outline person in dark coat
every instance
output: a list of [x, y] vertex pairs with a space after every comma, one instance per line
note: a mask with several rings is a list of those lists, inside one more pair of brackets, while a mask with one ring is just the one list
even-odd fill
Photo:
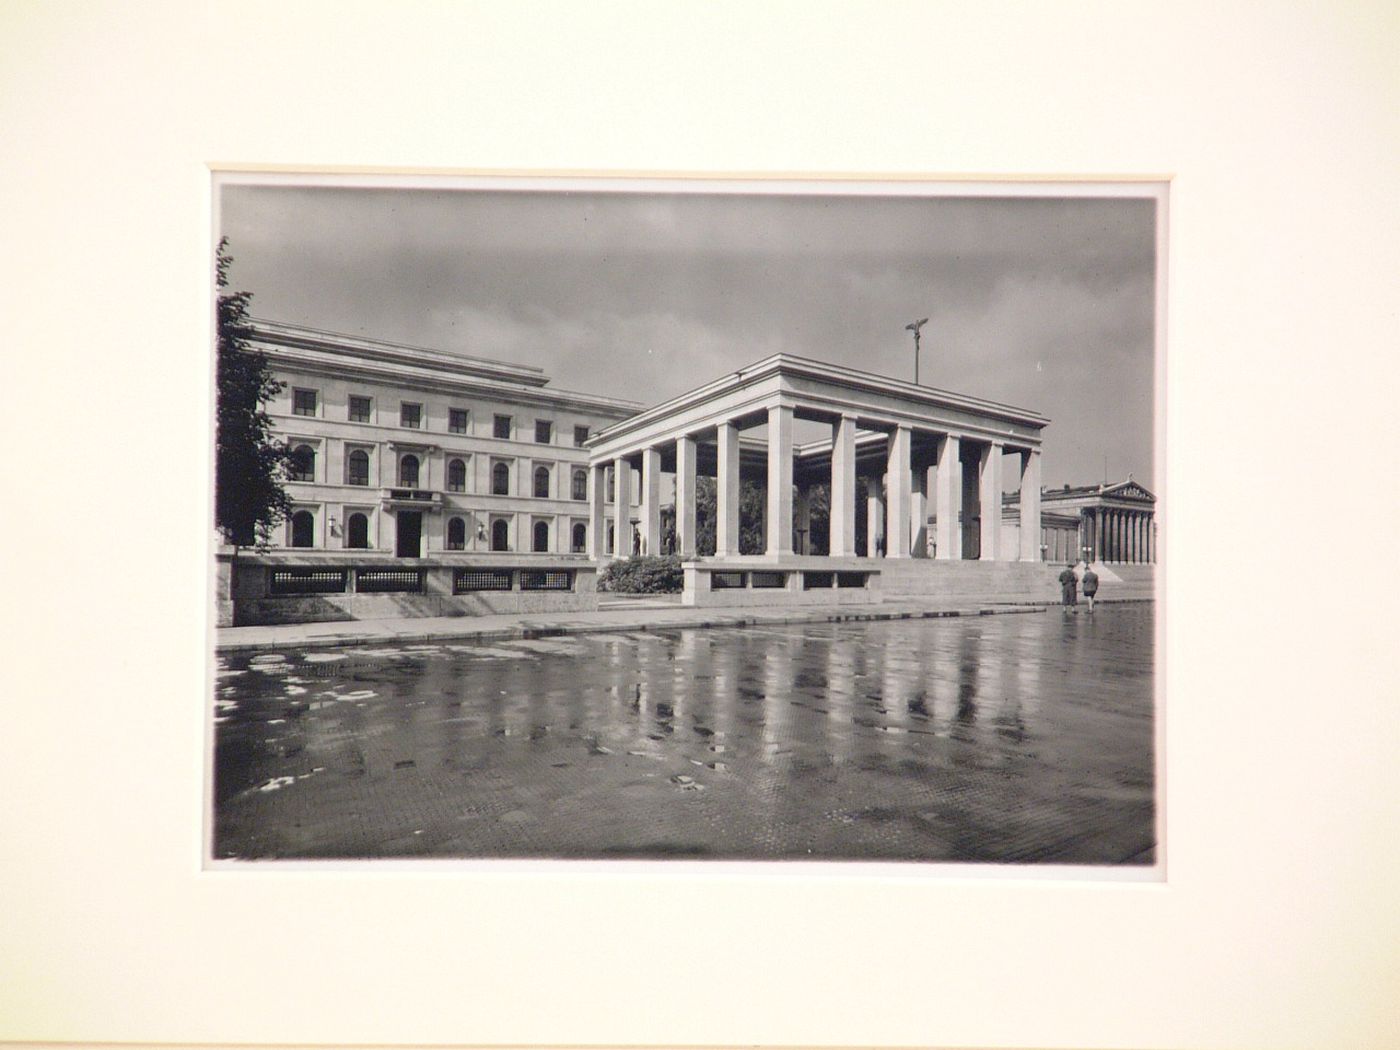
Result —
[[1068, 564], [1058, 578], [1061, 588], [1061, 601], [1067, 614], [1071, 607], [1076, 606], [1078, 581], [1075, 574], [1073, 564]]
[[1092, 614], [1094, 610], [1095, 597], [1099, 584], [1099, 578], [1091, 566], [1087, 566], [1082, 581], [1084, 595], [1088, 603], [1088, 612]]

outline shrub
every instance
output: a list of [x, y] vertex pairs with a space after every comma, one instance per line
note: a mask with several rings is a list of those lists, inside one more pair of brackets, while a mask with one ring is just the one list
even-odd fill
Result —
[[626, 559], [614, 561], [605, 566], [599, 578], [599, 589], [616, 593], [632, 594], [655, 593], [681, 593], [683, 586], [683, 572], [679, 556], [638, 556]]

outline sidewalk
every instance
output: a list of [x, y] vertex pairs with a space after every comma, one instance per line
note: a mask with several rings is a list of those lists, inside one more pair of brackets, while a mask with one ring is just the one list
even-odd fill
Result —
[[[886, 620], [1042, 612], [1056, 603], [1025, 600], [1016, 596], [992, 594], [941, 599], [935, 598], [902, 599], [830, 611], [812, 607], [747, 607], [740, 609], [694, 608], [650, 602], [619, 608], [612, 602], [597, 611], [548, 614], [507, 614], [464, 617], [410, 618], [217, 628], [215, 648], [221, 653], [326, 647], [382, 642], [412, 643], [457, 640], [515, 640], [570, 634], [640, 631], [664, 629]], [[1154, 600], [1151, 587], [1122, 587], [1099, 599], [1099, 604]], [[1087, 615], [1087, 606], [1081, 601], [1078, 611]]]

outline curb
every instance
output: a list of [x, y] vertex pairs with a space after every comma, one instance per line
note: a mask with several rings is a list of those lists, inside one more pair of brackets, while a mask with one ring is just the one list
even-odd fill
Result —
[[[260, 642], [215, 642], [215, 652], [221, 654], [388, 644], [417, 644], [459, 641], [515, 641], [579, 635], [774, 625], [862, 622], [1026, 614], [1046, 611], [1059, 606], [1055, 601], [978, 603], [947, 609], [896, 609], [881, 611], [811, 614], [796, 613], [717, 616], [694, 622], [635, 621], [600, 623], [521, 623], [515, 626], [474, 630], [465, 626], [459, 631], [378, 634], [333, 634], [298, 640], [272, 640]], [[1099, 604], [1137, 604], [1153, 602], [1154, 598], [1124, 598], [1108, 600], [1100, 599]]]

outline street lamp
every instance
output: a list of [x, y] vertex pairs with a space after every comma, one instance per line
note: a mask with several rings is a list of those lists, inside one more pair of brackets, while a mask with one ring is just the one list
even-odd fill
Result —
[[914, 335], [915, 347], [914, 372], [914, 382], [917, 386], [919, 382], [919, 361], [920, 339], [920, 328], [930, 320], [926, 317], [905, 326], [905, 330], [912, 331]]

